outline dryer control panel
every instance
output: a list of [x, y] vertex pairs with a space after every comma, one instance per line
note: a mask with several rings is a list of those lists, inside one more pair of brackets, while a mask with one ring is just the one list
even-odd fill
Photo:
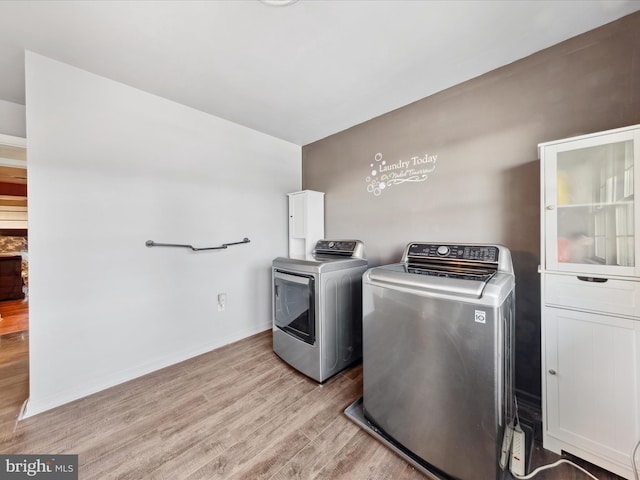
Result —
[[347, 256], [357, 258], [364, 258], [364, 247], [361, 241], [357, 240], [328, 240], [324, 239], [317, 242], [313, 252], [314, 255], [328, 255]]

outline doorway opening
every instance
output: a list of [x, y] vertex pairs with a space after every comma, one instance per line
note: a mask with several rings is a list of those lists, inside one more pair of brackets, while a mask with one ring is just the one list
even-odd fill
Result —
[[0, 135], [0, 327], [0, 336], [28, 330], [28, 235], [27, 212], [27, 178], [26, 143], [24, 139]]
[[0, 436], [13, 428], [23, 405], [29, 394], [29, 334], [28, 269], [27, 180], [26, 143], [24, 138], [9, 136], [0, 134], [0, 374], [4, 387], [0, 389]]

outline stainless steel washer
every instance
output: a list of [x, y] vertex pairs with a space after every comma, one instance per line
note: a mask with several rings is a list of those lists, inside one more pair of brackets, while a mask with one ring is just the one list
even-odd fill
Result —
[[362, 355], [362, 274], [366, 271], [368, 263], [364, 258], [364, 246], [359, 240], [319, 240], [311, 256], [289, 257], [277, 257], [272, 264], [273, 314], [273, 348], [275, 353], [290, 365], [318, 382], [322, 382], [360, 359]]
[[499, 461], [504, 429], [513, 416], [513, 332], [515, 283], [510, 253], [507, 248], [497, 245], [411, 243], [406, 247], [401, 263], [373, 268], [363, 276], [363, 410], [368, 424], [409, 461], [434, 478], [453, 478], [467, 480], [488, 480], [505, 478], [508, 468]]

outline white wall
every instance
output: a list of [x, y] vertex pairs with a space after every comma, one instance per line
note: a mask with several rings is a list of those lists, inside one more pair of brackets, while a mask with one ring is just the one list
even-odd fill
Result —
[[[30, 398], [25, 415], [31, 415], [269, 328], [270, 324], [270, 267], [273, 257], [286, 254], [287, 214], [286, 193], [301, 189], [301, 148], [294, 145], [27, 51], [26, 61], [30, 276]], [[144, 246], [146, 240], [207, 246], [240, 240], [246, 236], [251, 243], [208, 252]], [[216, 296], [220, 292], [227, 293], [227, 309], [218, 313]]]
[[24, 138], [26, 135], [25, 106], [2, 100], [0, 100], [0, 134], [16, 136]]

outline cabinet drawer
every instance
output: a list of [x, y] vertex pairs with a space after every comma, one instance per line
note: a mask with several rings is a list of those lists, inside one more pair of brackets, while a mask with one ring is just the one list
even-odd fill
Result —
[[604, 283], [584, 281], [575, 276], [546, 274], [544, 278], [544, 296], [546, 305], [561, 306], [614, 314], [640, 317], [640, 282], [610, 279]]

